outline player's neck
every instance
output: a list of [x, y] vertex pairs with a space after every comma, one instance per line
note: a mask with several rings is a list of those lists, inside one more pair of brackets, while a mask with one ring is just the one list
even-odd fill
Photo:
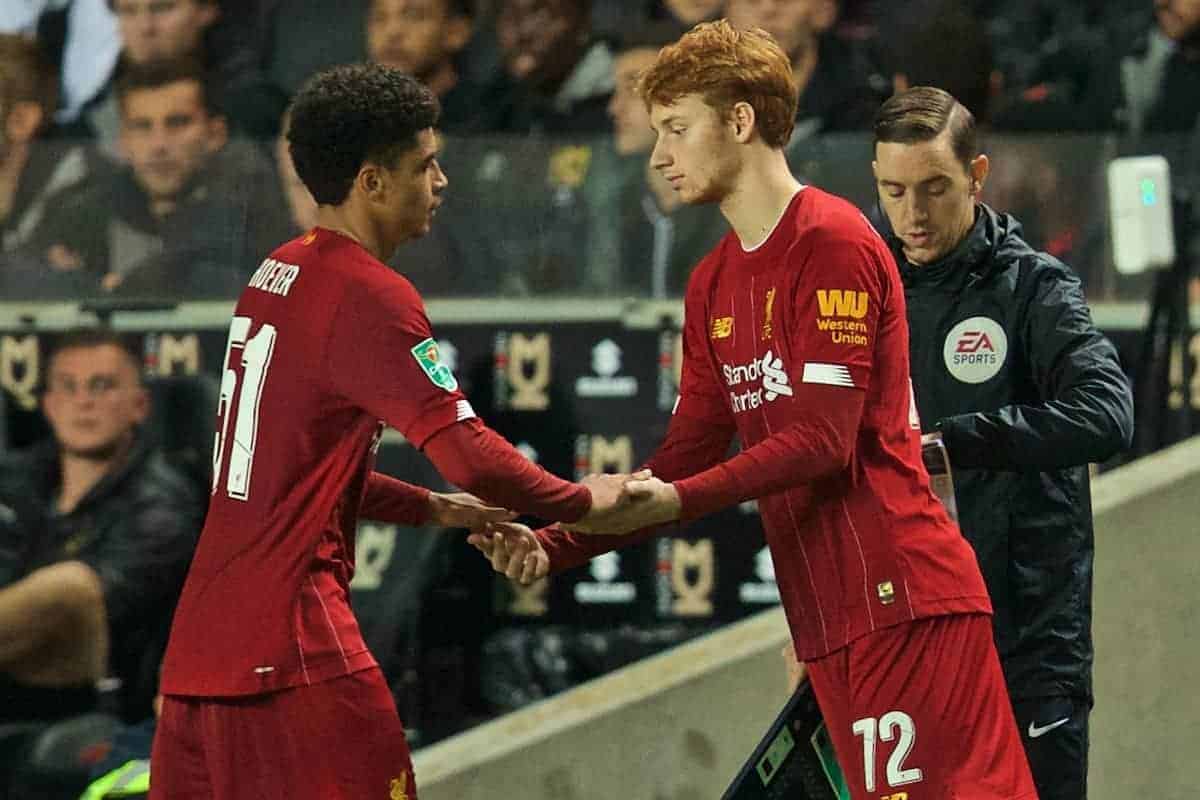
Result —
[[341, 206], [322, 205], [318, 207], [316, 215], [316, 225], [339, 234], [356, 242], [380, 261], [387, 261], [394, 252], [399, 243], [389, 241], [367, 215], [355, 213], [349, 203]]
[[757, 247], [772, 231], [801, 185], [792, 174], [782, 151], [773, 149], [751, 157], [744, 165], [732, 190], [720, 203], [721, 211], [738, 237], [743, 247], [748, 249]]

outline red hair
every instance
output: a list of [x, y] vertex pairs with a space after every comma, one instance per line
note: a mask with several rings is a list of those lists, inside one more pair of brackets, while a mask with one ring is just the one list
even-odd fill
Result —
[[737, 102], [747, 102], [755, 111], [757, 129], [765, 143], [774, 148], [783, 148], [790, 138], [797, 110], [799, 92], [789, 59], [772, 37], [760, 28], [738, 30], [723, 19], [699, 24], [686, 33], [677, 42], [662, 48], [654, 64], [640, 77], [639, 92], [647, 104], [671, 105], [684, 95], [698, 94], [724, 117]]

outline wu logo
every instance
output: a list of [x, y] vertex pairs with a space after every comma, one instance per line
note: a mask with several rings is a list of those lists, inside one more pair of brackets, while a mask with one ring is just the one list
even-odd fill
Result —
[[847, 290], [817, 290], [817, 296], [820, 314], [824, 317], [847, 317], [857, 319], [862, 319], [867, 315], [869, 300], [866, 292]]

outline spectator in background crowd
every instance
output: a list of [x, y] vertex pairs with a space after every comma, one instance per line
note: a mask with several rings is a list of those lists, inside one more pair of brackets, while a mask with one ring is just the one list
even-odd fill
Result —
[[650, 0], [650, 20], [666, 20], [676, 22], [681, 28], [689, 28], [701, 22], [716, 19], [721, 15], [725, 5], [725, 0]]
[[636, 91], [641, 74], [654, 63], [661, 47], [674, 42], [677, 36], [672, 25], [656, 27], [644, 28], [621, 41], [614, 63], [614, 93], [608, 109], [612, 119], [614, 147], [620, 159], [621, 182], [619, 256], [612, 265], [620, 267], [620, 290], [627, 294], [660, 298], [681, 296], [692, 268], [722, 237], [728, 228], [715, 205], [689, 205], [681, 202], [675, 190], [659, 171], [651, 168], [649, 156], [656, 140], [645, 101]]
[[800, 88], [800, 98], [793, 140], [828, 132], [868, 129], [874, 112], [890, 88], [878, 73], [865, 52], [853, 43], [839, 38], [830, 32], [837, 20], [838, 0], [728, 0], [726, 17], [737, 28], [759, 27], [771, 34], [791, 60], [795, 77]]
[[371, 0], [366, 17], [367, 52], [371, 60], [412, 74], [428, 86], [438, 98], [442, 108], [439, 129], [448, 135], [495, 131], [501, 125], [504, 107], [492, 99], [494, 86], [481, 86], [469, 81], [456, 61], [472, 37], [474, 20], [473, 0]]
[[505, 128], [512, 133], [593, 134], [605, 129], [607, 122], [605, 109], [612, 90], [612, 55], [607, 44], [591, 36], [591, 0], [501, 0], [496, 25], [497, 38], [505, 71], [511, 83], [511, 104]]
[[1195, 89], [1200, 82], [1200, 0], [1152, 0], [1153, 17], [1151, 22], [1143, 22], [1133, 31], [1118, 31], [1111, 48], [1105, 48], [1093, 64], [1083, 99], [1085, 115], [1091, 125], [1101, 129], [1115, 129], [1134, 134], [1176, 133], [1196, 131], [1200, 113], [1200, 93]]
[[117, 61], [120, 50], [120, 39], [115, 18], [106, 0], [25, 0], [0, 4], [0, 31], [36, 37], [48, 61], [54, 64], [61, 77], [61, 108], [56, 116], [60, 122], [71, 122], [77, 117], [84, 103], [93, 97], [103, 86]]
[[[577, 292], [612, 293], [618, 234], [615, 216], [620, 187], [611, 143], [603, 134], [609, 128], [606, 109], [612, 87], [612, 55], [608, 45], [592, 36], [588, 0], [500, 0], [496, 25], [502, 60], [511, 84], [507, 98], [488, 99], [508, 106], [504, 131], [515, 135], [454, 140], [452, 164], [476, 189], [469, 205], [450, 197], [443, 210], [452, 213], [445, 226], [459, 239], [460, 283], [479, 295], [521, 295]], [[415, 273], [412, 281], [425, 292], [421, 274]]]
[[225, 121], [214, 109], [202, 69], [193, 61], [155, 63], [125, 71], [118, 89], [122, 120], [120, 144], [130, 166], [54, 196], [55, 214], [46, 218], [34, 236], [34, 245], [54, 270], [76, 271], [88, 277], [92, 291], [162, 296], [227, 297], [237, 293], [256, 265], [250, 261], [285, 225], [264, 193], [277, 196], [268, 165], [257, 147], [243, 143], [229, 144]]
[[960, 0], [926, 0], [908, 5], [890, 27], [892, 88], [897, 94], [917, 85], [938, 87], [947, 91], [972, 112], [978, 124], [987, 124], [992, 105], [1002, 86], [1002, 77], [994, 67], [993, 47], [984, 23], [978, 16], [963, 8]]
[[[1111, 3], [1072, 24], [1068, 21], [1081, 15], [1068, 3], [1054, 15], [1055, 36], [1047, 40], [1056, 46], [1039, 50], [1033, 65], [1022, 70], [1029, 86], [1016, 86], [994, 122], [997, 128], [1009, 130], [1068, 131], [1113, 131], [1135, 135], [1192, 132], [1200, 113], [1200, 94], [1194, 90], [1200, 75], [1200, 3], [1195, 0], [1137, 0], [1142, 8], [1129, 15], [1117, 13], [1125, 6]], [[1004, 62], [1019, 60], [1005, 53]]]
[[595, 30], [607, 39], [620, 41], [631, 33], [636, 33], [647, 25], [662, 26], [673, 31], [678, 36], [696, 24], [721, 17], [726, 0], [642, 0], [638, 2], [618, 3], [594, 3], [592, 9], [592, 17]]
[[116, 88], [125, 70], [165, 61], [194, 60], [208, 72], [214, 98], [219, 96], [222, 113], [236, 130], [247, 135], [266, 138], [274, 132], [287, 97], [269, 84], [259, 66], [260, 55], [250, 46], [234, 46], [237, 37], [222, 37], [217, 34], [222, 9], [216, 0], [108, 0], [117, 19], [121, 42], [121, 55], [104, 87], [86, 104], [79, 129], [96, 137], [107, 150], [113, 151], [122, 124]]
[[332, 8], [330, 3], [311, 0], [271, 0], [267, 18], [266, 69], [272, 84], [279, 87], [286, 97], [292, 97], [310, 76], [325, 68], [361, 60], [367, 49], [365, 37], [365, 21], [369, 0], [341, 0]]
[[196, 488], [172, 468], [142, 434], [142, 425], [151, 413], [149, 396], [141, 381], [140, 362], [115, 333], [89, 329], [66, 333], [47, 362], [42, 409], [54, 435], [31, 449], [8, 454], [0, 463], [0, 720], [55, 719], [90, 710], [98, 702], [94, 682], [109, 675], [121, 679], [121, 712], [130, 719], [148, 716], [157, 681], [157, 663], [200, 527], [202, 509]]
[[992, 600], [994, 637], [1040, 800], [1083, 800], [1086, 796], [1089, 711], [1092, 703], [1091, 591], [1094, 547], [1088, 464], [1108, 460], [1130, 444], [1133, 426], [1132, 394], [1114, 347], [1094, 326], [1077, 276], [1062, 262], [1027, 245], [1018, 221], [978, 201], [991, 165], [978, 148], [976, 125], [969, 111], [941, 89], [919, 86], [887, 100], [876, 117], [874, 170], [881, 204], [894, 232], [887, 237], [905, 283], [912, 387], [923, 431], [943, 441], [955, 472], [955, 494], [961, 530], [975, 550]]
[[[85, 178], [92, 165], [83, 148], [68, 141], [48, 137], [57, 96], [54, 71], [42, 60], [36, 43], [19, 35], [0, 34], [0, 231], [4, 251], [13, 251], [24, 245], [47, 213], [47, 198], [53, 193]], [[0, 286], [6, 283], [0, 276]]]

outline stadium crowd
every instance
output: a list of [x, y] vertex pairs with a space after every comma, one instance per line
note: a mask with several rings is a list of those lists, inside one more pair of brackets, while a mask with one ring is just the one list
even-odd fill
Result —
[[985, 143], [1006, 152], [1007, 169], [994, 177], [990, 201], [1021, 211], [1031, 242], [1078, 265], [1093, 298], [1113, 297], [1122, 287], [1107, 275], [1103, 208], [1096, 204], [1104, 164], [1114, 148], [1160, 138], [1186, 169], [1200, 101], [1188, 88], [1200, 74], [1200, 10], [1189, 0], [1010, 0], [994, 3], [929, 0], [905, 4], [846, 0], [665, 0], [615, 3], [574, 0], [354, 0], [333, 6], [299, 0], [44, 0], [7, 6], [0, 14], [0, 291], [6, 299], [70, 299], [112, 295], [169, 299], [234, 298], [268, 248], [309, 227], [315, 206], [291, 170], [282, 138], [289, 99], [315, 70], [338, 63], [372, 60], [409, 71], [428, 83], [440, 98], [450, 189], [433, 235], [402, 248], [393, 261], [428, 296], [522, 296], [544, 294], [679, 297], [689, 266], [712, 245], [721, 227], [701, 209], [682, 209], [646, 169], [649, 124], [629, 82], [641, 63], [694, 22], [722, 15], [771, 32], [791, 56], [802, 97], [788, 157], [802, 177], [873, 209], [868, 130], [875, 108], [898, 88], [933, 83], [959, 97], [986, 126]]

